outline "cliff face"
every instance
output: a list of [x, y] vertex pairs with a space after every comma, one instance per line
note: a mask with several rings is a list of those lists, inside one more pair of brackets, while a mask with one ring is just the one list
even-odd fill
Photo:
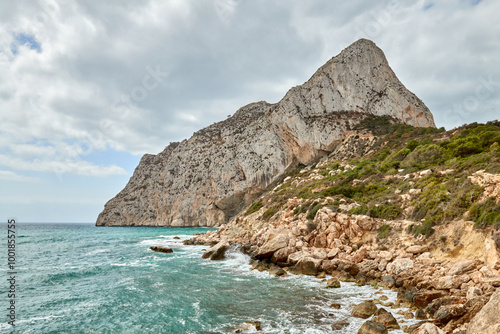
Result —
[[382, 51], [371, 41], [359, 40], [326, 63], [305, 84], [292, 88], [279, 103], [273, 104], [262, 102], [253, 103], [239, 109], [232, 117], [196, 132], [190, 139], [171, 144], [157, 155], [147, 155], [143, 157], [126, 187], [115, 197], [108, 202], [97, 220], [97, 225], [169, 226], [217, 226], [226, 222], [276, 181], [284, 172], [300, 163], [308, 164], [333, 151], [346, 131], [357, 124], [368, 115], [389, 115], [407, 124], [423, 127], [435, 127], [433, 116], [423, 102], [401, 84], [391, 69]]

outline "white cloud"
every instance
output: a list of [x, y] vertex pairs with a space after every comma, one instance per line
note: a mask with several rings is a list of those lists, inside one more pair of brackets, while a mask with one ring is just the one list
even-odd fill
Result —
[[0, 180], [12, 181], [29, 182], [40, 182], [43, 181], [39, 178], [23, 176], [18, 174], [11, 171], [4, 171], [0, 170]]

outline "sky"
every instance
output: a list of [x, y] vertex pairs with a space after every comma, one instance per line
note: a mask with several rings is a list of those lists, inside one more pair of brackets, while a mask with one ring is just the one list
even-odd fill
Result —
[[500, 0], [410, 0], [406, 1], [258, 0], [107, 0], [20, 0], [0, 2], [0, 215], [3, 220], [14, 218], [21, 222], [94, 222], [105, 203], [125, 186], [143, 154], [157, 154], [171, 142], [187, 139], [196, 131], [233, 114], [240, 107], [255, 101], [278, 102], [290, 88], [308, 81], [317, 68], [359, 38], [370, 38], [384, 51], [391, 66], [404, 85], [422, 99], [434, 114], [437, 126], [449, 129], [468, 123], [499, 119], [500, 87]]

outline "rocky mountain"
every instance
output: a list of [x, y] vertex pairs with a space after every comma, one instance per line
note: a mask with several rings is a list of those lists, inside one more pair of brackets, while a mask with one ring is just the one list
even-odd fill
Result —
[[403, 123], [420, 127], [435, 127], [432, 114], [424, 104], [400, 82], [390, 67], [384, 54], [373, 42], [361, 38], [323, 65], [305, 84], [291, 88], [282, 100], [275, 104], [264, 102], [253, 103], [243, 107], [227, 120], [212, 125], [195, 133], [190, 139], [171, 144], [157, 155], [144, 155], [124, 190], [107, 202], [95, 225], [164, 226], [216, 226], [227, 222], [267, 189], [278, 181], [281, 175], [300, 164], [309, 164], [334, 151], [353, 127], [370, 115], [387, 115]]

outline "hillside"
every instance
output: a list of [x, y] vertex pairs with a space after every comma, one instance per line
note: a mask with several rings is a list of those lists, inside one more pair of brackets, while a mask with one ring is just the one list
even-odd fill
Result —
[[196, 132], [190, 139], [168, 145], [159, 155], [144, 155], [133, 175], [124, 189], [107, 203], [97, 220], [96, 225], [161, 226], [217, 226], [227, 222], [257, 197], [276, 183], [282, 175], [300, 164], [309, 164], [334, 151], [345, 134], [370, 115], [388, 115], [404, 123], [421, 127], [435, 127], [433, 116], [424, 104], [400, 82], [390, 67], [384, 54], [373, 42], [361, 38], [317, 70], [311, 78], [302, 85], [291, 88], [279, 103], [256, 102], [241, 108], [232, 117]]
[[[432, 128], [417, 128], [397, 122], [389, 117], [370, 117], [363, 120], [353, 131], [347, 132], [336, 150], [316, 163], [298, 168], [284, 175], [277, 186], [257, 199], [241, 213], [217, 231], [198, 236], [193, 243], [214, 245], [204, 256], [219, 254], [230, 244], [235, 243], [252, 256], [254, 268], [284, 275], [288, 273], [338, 277], [342, 280], [354, 280], [359, 284], [375, 284], [399, 290], [398, 305], [405, 305], [447, 332], [465, 330], [471, 321], [489, 301], [499, 302], [491, 296], [500, 283], [500, 132], [500, 122], [467, 125], [450, 131]], [[479, 333], [473, 329], [466, 333]]]

